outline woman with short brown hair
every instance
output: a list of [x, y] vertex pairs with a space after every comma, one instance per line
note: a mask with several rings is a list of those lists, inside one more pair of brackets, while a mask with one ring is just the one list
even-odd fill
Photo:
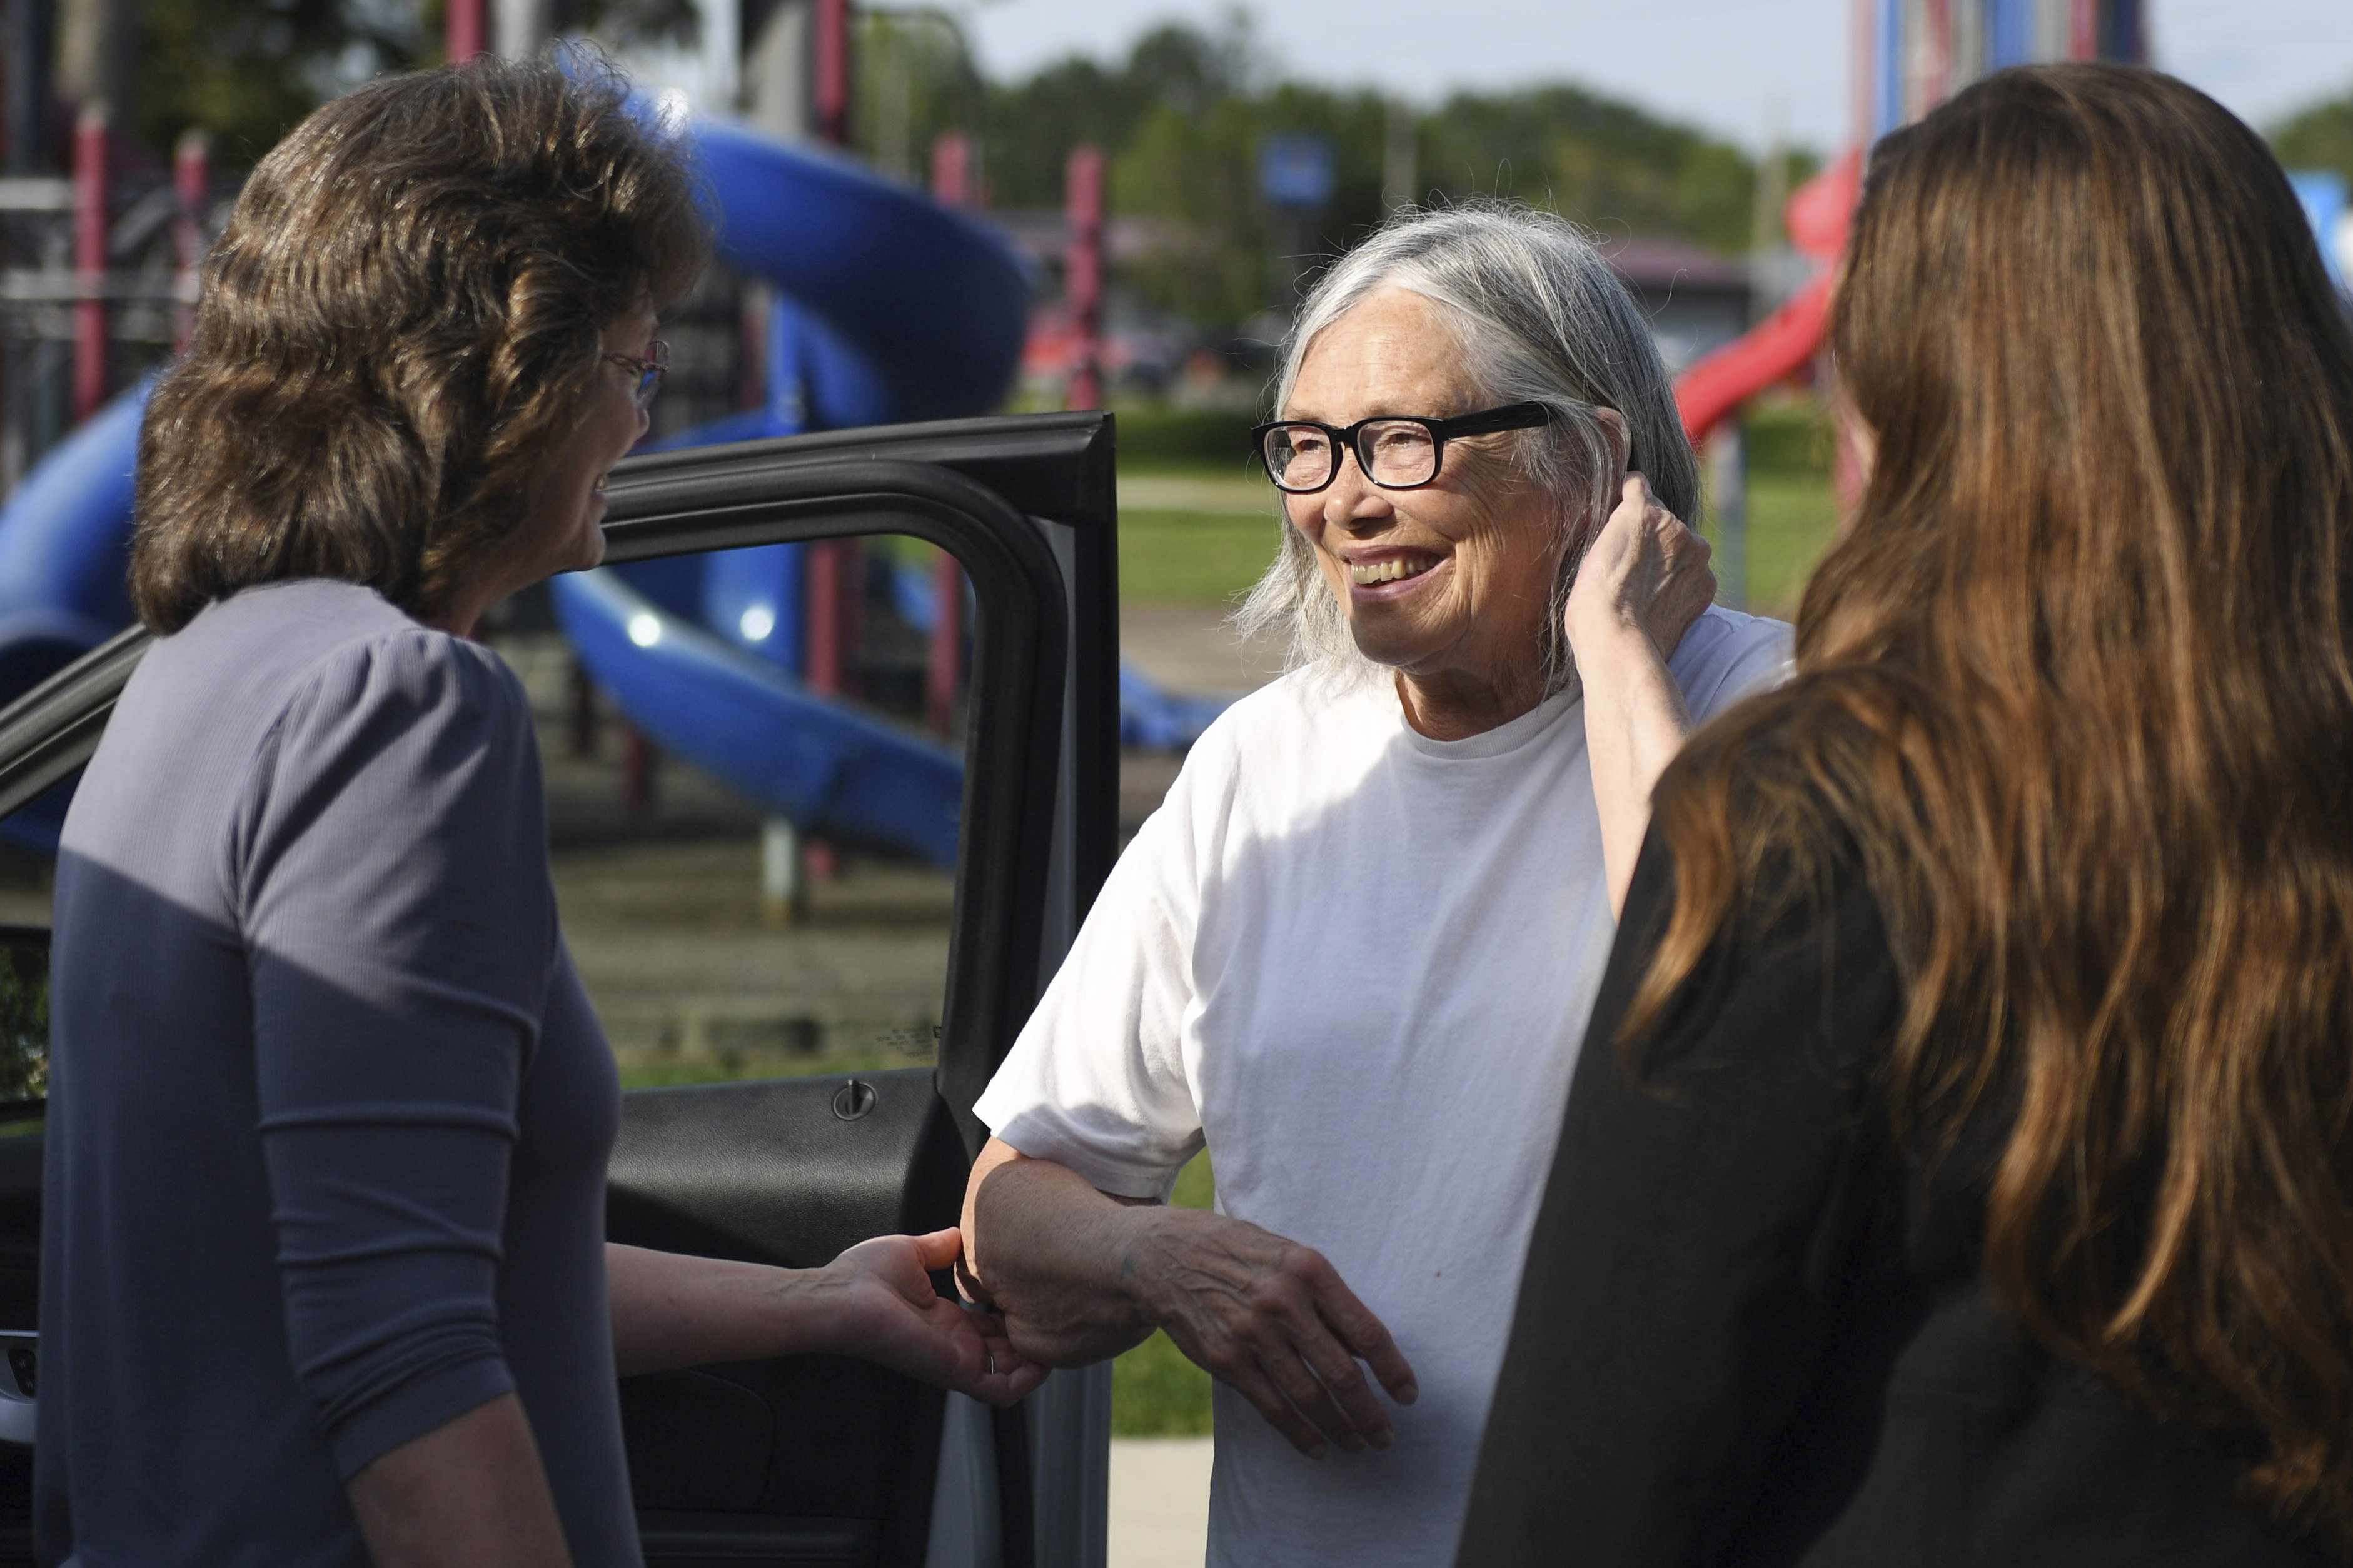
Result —
[[935, 1296], [928, 1276], [955, 1260], [956, 1232], [866, 1241], [822, 1269], [793, 1271], [606, 1245], [605, 1167], [618, 1120], [617, 1078], [556, 921], [532, 711], [513, 673], [467, 635], [489, 604], [550, 574], [598, 562], [604, 475], [640, 437], [663, 362], [652, 312], [692, 280], [705, 238], [679, 156], [634, 118], [620, 81], [591, 59], [576, 69], [488, 61], [375, 83], [318, 110], [258, 166], [210, 259], [192, 349], [154, 392], [142, 441], [133, 595], [156, 640], [128, 683], [65, 821], [57, 879], [42, 1283], [37, 1537], [43, 1560], [130, 1563], [635, 1564], [638, 1560], [615, 1374], [816, 1351], [871, 1356], [913, 1375], [1006, 1403], [1039, 1381], [987, 1321]]
[[1459, 1562], [1657, 1563], [2290, 1564], [2353, 1556], [2353, 337], [2287, 181], [2258, 137], [2201, 93], [2147, 70], [2083, 64], [2002, 72], [1877, 148], [1831, 323], [1841, 384], [1876, 448], [1865, 493], [1803, 599], [1795, 679], [1704, 731], [1666, 773], [1592, 1028], [1624, 1049], [1588, 1053], [1571, 1092]]

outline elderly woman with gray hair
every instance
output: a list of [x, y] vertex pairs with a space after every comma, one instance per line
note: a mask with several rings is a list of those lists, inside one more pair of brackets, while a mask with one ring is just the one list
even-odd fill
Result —
[[[1109, 879], [1065, 964], [978, 1109], [995, 1135], [975, 1170], [965, 1208], [967, 1289], [997, 1305], [1026, 1357], [1072, 1365], [1116, 1354], [1159, 1327], [1218, 1379], [1211, 1563], [1435, 1563], [1451, 1560], [1562, 1106], [1644, 829], [1651, 786], [1692, 725], [1787, 668], [1788, 628], [1715, 607], [1706, 546], [1677, 521], [1695, 505], [1696, 468], [1659, 357], [1625, 289], [1569, 224], [1527, 209], [1495, 206], [1402, 216], [1334, 267], [1304, 304], [1278, 382], [1279, 419], [1256, 434], [1286, 512], [1282, 552], [1241, 612], [1245, 626], [1291, 628], [1294, 668], [1214, 724]], [[1219, 1213], [1165, 1207], [1175, 1175], [1205, 1145], [1216, 1162]]]

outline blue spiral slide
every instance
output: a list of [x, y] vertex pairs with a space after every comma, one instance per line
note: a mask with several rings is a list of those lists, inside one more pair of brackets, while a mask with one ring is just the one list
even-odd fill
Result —
[[[723, 121], [698, 121], [690, 133], [713, 204], [721, 258], [774, 288], [764, 405], [670, 439], [679, 447], [988, 413], [1000, 406], [1019, 363], [1030, 290], [1028, 265], [997, 231], [823, 150], [786, 143]], [[643, 733], [806, 832], [881, 845], [953, 867], [961, 796], [962, 754], [913, 727], [803, 683], [801, 547], [777, 544], [558, 577], [550, 584], [557, 616], [584, 666]], [[74, 431], [30, 474], [0, 512], [0, 703], [15, 697], [131, 622], [125, 575], [137, 435], [148, 388], [142, 383]], [[1123, 737], [1129, 745], [1187, 745], [1225, 703], [1164, 693], [1134, 668], [1122, 668]], [[69, 783], [0, 827], [18, 843], [53, 850]], [[902, 619], [927, 631], [933, 616], [930, 574], [897, 567], [891, 595]]]
[[[1018, 366], [1029, 294], [1027, 265], [997, 231], [838, 158], [720, 122], [700, 121], [693, 132], [702, 174], [716, 203], [720, 255], [732, 268], [774, 285], [765, 405], [672, 439], [683, 446], [988, 413], [1000, 405]], [[559, 577], [550, 584], [558, 618], [584, 667], [645, 734], [806, 832], [885, 845], [953, 868], [961, 801], [962, 753], [904, 724], [803, 683], [801, 546], [771, 545]], [[904, 573], [894, 595], [919, 625], [929, 622], [929, 583]]]
[[[765, 405], [673, 440], [680, 447], [858, 426], [989, 413], [1000, 405], [1018, 364], [1030, 289], [1026, 262], [997, 231], [821, 151], [797, 147], [722, 122], [700, 121], [691, 132], [728, 264], [775, 287]], [[800, 679], [800, 548], [785, 544], [620, 567], [554, 580], [555, 611], [585, 667], [645, 734], [806, 831], [888, 846], [952, 867], [963, 778], [961, 752], [885, 716], [808, 689]], [[0, 702], [14, 697], [132, 621], [124, 583], [137, 434], [148, 388], [142, 384], [77, 429], [32, 472], [0, 513]], [[64, 786], [10, 823], [11, 837], [52, 849], [68, 793]], [[930, 583], [909, 573], [896, 594], [910, 619], [929, 622]]]

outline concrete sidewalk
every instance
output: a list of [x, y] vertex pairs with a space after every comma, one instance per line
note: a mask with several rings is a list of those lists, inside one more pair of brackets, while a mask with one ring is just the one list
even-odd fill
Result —
[[1108, 1568], [1201, 1568], [1205, 1559], [1213, 1439], [1206, 1437], [1114, 1439], [1111, 1447]]
[[1211, 604], [1136, 602], [1120, 605], [1122, 654], [1142, 668], [1152, 679], [1167, 689], [1190, 693], [1239, 693], [1251, 690], [1277, 678], [1282, 671], [1284, 647], [1276, 642], [1241, 640], [1226, 621], [1227, 606]]

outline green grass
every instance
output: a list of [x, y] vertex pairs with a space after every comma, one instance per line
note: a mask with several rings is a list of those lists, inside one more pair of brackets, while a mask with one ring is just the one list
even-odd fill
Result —
[[1224, 603], [1252, 586], [1272, 558], [1278, 544], [1278, 524], [1271, 516], [1166, 510], [1122, 510], [1118, 539], [1120, 595], [1126, 601]]
[[1755, 612], [1786, 618], [1794, 613], [1805, 584], [1836, 530], [1837, 511], [1831, 487], [1826, 479], [1759, 475], [1751, 478], [1748, 488], [1748, 605]]
[[627, 1089], [799, 1077], [877, 1073], [933, 1065], [921, 1057], [872, 1054], [833, 1056], [757, 1056], [738, 1062], [698, 1061], [626, 1066], [618, 1069], [622, 1087]]
[[[1211, 1429], [1209, 1375], [1187, 1359], [1165, 1332], [1155, 1331], [1148, 1340], [1118, 1358], [1113, 1363], [1113, 1428], [1114, 1436], [1184, 1436], [1207, 1435]], [[1180, 1174], [1171, 1201], [1177, 1205], [1199, 1208], [1212, 1207], [1215, 1184], [1207, 1153], [1196, 1157]]]
[[[1122, 599], [1131, 602], [1193, 602], [1227, 604], [1256, 582], [1277, 547], [1272, 520], [1225, 513], [1134, 510], [1123, 511], [1120, 529], [1120, 574]], [[1749, 479], [1748, 605], [1757, 613], [1784, 616], [1793, 613], [1806, 580], [1835, 531], [1837, 509], [1829, 480], [1799, 475], [1759, 474]]]

